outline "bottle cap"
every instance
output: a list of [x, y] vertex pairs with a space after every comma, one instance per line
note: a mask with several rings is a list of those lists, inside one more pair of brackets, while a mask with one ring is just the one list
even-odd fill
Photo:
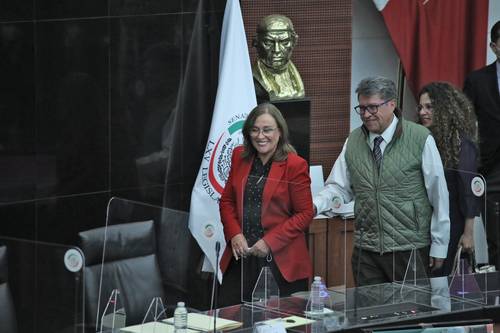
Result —
[[185, 305], [185, 303], [183, 302], [178, 302], [177, 305], [179, 307], [184, 307]]

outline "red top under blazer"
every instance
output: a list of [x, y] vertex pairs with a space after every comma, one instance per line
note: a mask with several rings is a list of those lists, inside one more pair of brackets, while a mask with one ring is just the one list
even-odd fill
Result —
[[[262, 195], [262, 209], [261, 222], [264, 232], [264, 240], [271, 250], [273, 258], [283, 276], [288, 282], [311, 277], [312, 273], [312, 266], [306, 244], [305, 233], [313, 217], [313, 206], [310, 188], [310, 180], [307, 162], [296, 154], [290, 152], [286, 161], [273, 161]], [[223, 273], [227, 268], [232, 256], [231, 240], [235, 235], [242, 233], [241, 224], [243, 217], [243, 202], [244, 188], [254, 159], [246, 160], [242, 158], [243, 146], [238, 146], [233, 152], [230, 174], [220, 201], [220, 213], [227, 245], [221, 260], [221, 269]]]

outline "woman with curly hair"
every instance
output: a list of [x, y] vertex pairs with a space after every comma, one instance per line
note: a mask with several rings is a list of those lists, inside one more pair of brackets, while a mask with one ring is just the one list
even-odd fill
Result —
[[430, 130], [436, 142], [443, 163], [449, 193], [450, 221], [450, 239], [447, 257], [444, 264], [442, 274], [450, 275], [453, 265], [453, 261], [459, 244], [464, 251], [472, 252], [474, 248], [473, 230], [474, 224], [474, 217], [479, 215], [479, 210], [477, 199], [471, 191], [471, 181], [477, 174], [477, 159], [478, 155], [477, 140], [477, 126], [475, 114], [472, 105], [464, 94], [447, 82], [432, 82], [423, 87], [418, 96], [419, 100], [417, 110], [421, 124]]

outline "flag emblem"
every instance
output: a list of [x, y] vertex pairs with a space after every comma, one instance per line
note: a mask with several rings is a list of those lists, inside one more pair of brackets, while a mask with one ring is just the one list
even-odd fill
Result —
[[243, 125], [247, 115], [248, 114], [244, 113], [232, 117], [228, 122], [227, 129], [220, 135], [216, 141], [209, 140], [205, 150], [203, 161], [202, 170], [202, 184], [207, 195], [213, 200], [218, 202], [222, 193], [229, 174], [233, 149], [243, 143], [243, 139], [241, 134]]
[[214, 234], [214, 226], [211, 224], [206, 224], [205, 227], [204, 232], [204, 236], [208, 239], [212, 238], [212, 237]]

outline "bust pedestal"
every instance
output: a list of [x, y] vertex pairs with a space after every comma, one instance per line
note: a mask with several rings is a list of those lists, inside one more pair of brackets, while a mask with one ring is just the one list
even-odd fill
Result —
[[311, 102], [309, 98], [303, 98], [305, 99], [282, 100], [270, 102], [273, 104], [281, 111], [287, 123], [289, 130], [289, 135], [291, 143], [297, 151], [298, 155], [304, 158], [309, 164], [310, 150], [310, 112]]

